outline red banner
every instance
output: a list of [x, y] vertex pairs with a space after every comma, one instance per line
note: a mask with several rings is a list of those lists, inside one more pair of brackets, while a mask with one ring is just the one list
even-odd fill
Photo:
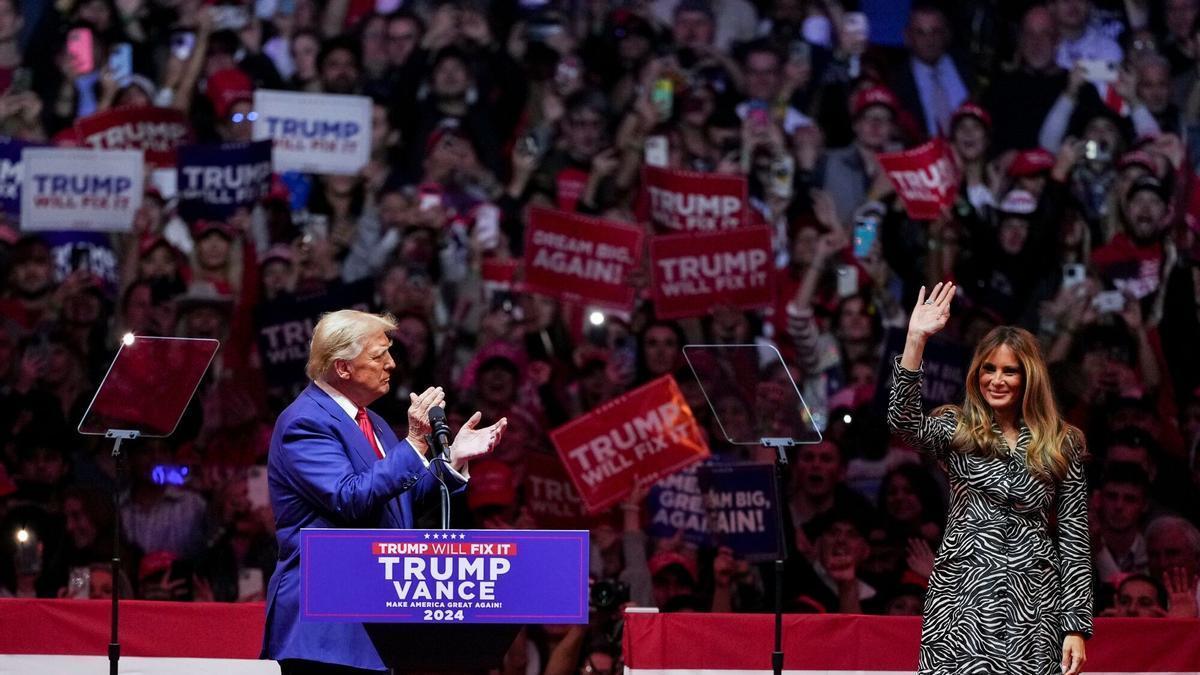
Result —
[[191, 142], [191, 130], [183, 113], [178, 110], [146, 106], [114, 108], [77, 121], [75, 127], [81, 146], [99, 149], [125, 149], [144, 150], [146, 163], [158, 167], [168, 167], [176, 165], [176, 149], [180, 146]]
[[690, 172], [645, 166], [643, 177], [647, 192], [650, 219], [658, 231], [663, 233], [686, 232], [709, 232], [734, 229], [747, 225], [750, 221], [747, 180], [742, 176]]
[[656, 236], [651, 241], [653, 292], [656, 317], [670, 319], [705, 315], [716, 305], [726, 305], [741, 309], [756, 309], [772, 304], [774, 296], [771, 231], [764, 226], [706, 234], [687, 234]]
[[[622, 649], [628, 675], [663, 675], [701, 670], [710, 675], [739, 675], [766, 672], [774, 645], [771, 614], [729, 614], [690, 612], [667, 613], [626, 613]], [[783, 617], [782, 636], [785, 671], [837, 675], [898, 675], [917, 671], [921, 623], [920, 616], [876, 616], [852, 614], [788, 614]], [[1087, 673], [1138, 675], [1178, 675], [1200, 673], [1200, 641], [1195, 639], [1200, 626], [1197, 619], [1141, 618], [1096, 618], [1094, 637], [1087, 642]]]
[[605, 403], [594, 411], [552, 431], [550, 436], [589, 514], [601, 511], [627, 496], [639, 480], [656, 480], [708, 457], [710, 453], [701, 431], [674, 378], [667, 375]]
[[639, 264], [642, 251], [643, 231], [635, 226], [544, 208], [531, 208], [525, 238], [524, 261], [524, 290], [554, 296], [569, 301], [594, 304], [625, 310], [632, 310], [635, 291], [626, 281], [628, 273]]
[[959, 177], [949, 147], [942, 139], [938, 138], [905, 152], [879, 154], [877, 158], [904, 204], [909, 216], [914, 219], [927, 220], [936, 219], [954, 203], [958, 189]]
[[523, 493], [530, 513], [539, 528], [552, 529], [587, 529], [591, 521], [583, 510], [583, 503], [561, 461], [558, 456], [540, 453], [530, 453], [527, 458]]

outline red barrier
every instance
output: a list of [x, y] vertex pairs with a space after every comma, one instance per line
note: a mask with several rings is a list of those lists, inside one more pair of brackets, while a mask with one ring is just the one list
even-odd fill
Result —
[[[625, 615], [624, 642], [626, 664], [634, 675], [651, 675], [662, 670], [769, 671], [773, 640], [773, 616], [762, 614], [653, 614], [631, 613]], [[785, 669], [801, 671], [871, 673], [915, 672], [920, 634], [920, 618], [852, 615], [817, 614], [784, 616]], [[1200, 620], [1154, 619], [1096, 619], [1094, 638], [1087, 643], [1087, 673], [1199, 673], [1200, 665]]]
[[[256, 659], [261, 651], [265, 614], [264, 603], [193, 603], [137, 601], [121, 601], [120, 610], [120, 638], [123, 656]], [[0, 654], [91, 655], [104, 655], [109, 641], [111, 602], [99, 600], [0, 599]]]

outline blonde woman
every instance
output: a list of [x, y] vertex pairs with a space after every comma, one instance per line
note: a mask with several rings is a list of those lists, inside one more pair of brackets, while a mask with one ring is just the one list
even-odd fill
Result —
[[924, 609], [919, 674], [974, 673], [1025, 675], [1079, 675], [1085, 660], [1085, 641], [1092, 634], [1093, 586], [1087, 517], [1087, 488], [1083, 463], [1086, 453], [1081, 432], [1065, 422], [1057, 410], [1044, 361], [1034, 336], [1021, 328], [997, 326], [979, 342], [967, 373], [965, 401], [961, 406], [943, 406], [928, 416], [923, 413], [920, 389], [922, 355], [926, 341], [946, 325], [956, 286], [938, 283], [928, 295], [922, 286], [910, 320], [905, 350], [895, 364], [888, 413], [889, 425], [913, 444], [931, 453], [947, 473], [952, 494], [943, 541], [935, 561]]

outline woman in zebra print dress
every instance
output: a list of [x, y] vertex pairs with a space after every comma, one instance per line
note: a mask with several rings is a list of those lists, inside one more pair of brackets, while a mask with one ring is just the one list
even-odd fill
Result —
[[927, 339], [946, 326], [955, 285], [937, 284], [927, 298], [923, 286], [910, 320], [905, 350], [895, 363], [888, 412], [889, 425], [914, 445], [930, 452], [947, 473], [952, 494], [945, 532], [930, 580], [923, 619], [919, 675], [1078, 675], [1085, 660], [1084, 642], [1092, 633], [1092, 576], [1082, 433], [1062, 420], [1054, 401], [1045, 365], [1033, 335], [1016, 327], [997, 327], [979, 342], [968, 371], [965, 401], [962, 406], [943, 406], [928, 416], [923, 413], [920, 390], [922, 353]]

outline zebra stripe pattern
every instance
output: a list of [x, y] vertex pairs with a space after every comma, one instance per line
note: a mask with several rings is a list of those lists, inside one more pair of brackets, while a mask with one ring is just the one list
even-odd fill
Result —
[[[1000, 453], [992, 458], [955, 451], [950, 442], [957, 423], [954, 411], [931, 417], [924, 414], [921, 402], [921, 371], [908, 371], [895, 358], [887, 415], [889, 427], [912, 445], [931, 453], [948, 476], [951, 495], [944, 538], [936, 556], [925, 603], [918, 675], [1059, 675], [1063, 637], [1069, 632], [1092, 634], [1093, 590], [1087, 506], [1087, 483], [1080, 449], [1074, 447], [1068, 475], [1058, 484], [1044, 483], [1026, 470], [1024, 457], [1031, 435], [1022, 420], [1017, 447], [1010, 451], [997, 425], [992, 425]], [[1058, 526], [1051, 532], [1052, 515]]]

